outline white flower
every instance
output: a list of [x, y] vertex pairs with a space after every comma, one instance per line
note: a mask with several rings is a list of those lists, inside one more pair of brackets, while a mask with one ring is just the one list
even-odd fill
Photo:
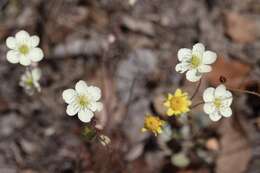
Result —
[[187, 71], [186, 76], [187, 80], [194, 82], [199, 81], [203, 73], [207, 73], [211, 71], [212, 69], [210, 65], [216, 61], [217, 57], [216, 53], [213, 52], [208, 50], [206, 52], [204, 46], [202, 43], [198, 43], [193, 46], [192, 50], [187, 48], [181, 48], [178, 52], [178, 59], [180, 63], [176, 65], [175, 70], [178, 72], [183, 73]]
[[35, 36], [30, 36], [27, 32], [22, 30], [17, 33], [16, 33], [15, 37], [9, 37], [7, 38], [6, 43], [7, 47], [11, 49], [7, 53], [7, 59], [9, 62], [14, 64], [19, 63], [25, 66], [27, 66], [31, 64], [33, 62], [38, 62], [43, 59], [44, 55], [42, 50], [36, 46], [40, 45], [39, 44], [39, 40], [40, 41], [39, 37], [34, 35]]
[[232, 114], [232, 110], [230, 107], [233, 99], [232, 94], [230, 91], [226, 90], [226, 87], [222, 84], [215, 88], [217, 89], [211, 87], [207, 88], [204, 92], [203, 95], [203, 99], [205, 103], [203, 108], [204, 108], [205, 113], [209, 114], [209, 118], [213, 121], [219, 121], [222, 116], [225, 117], [230, 117]]
[[39, 68], [35, 68], [30, 71], [31, 70], [26, 70], [26, 71], [21, 77], [19, 85], [24, 88], [25, 92], [30, 95], [33, 95], [35, 91], [35, 90], [39, 92], [41, 91], [41, 87], [40, 86], [39, 81], [41, 77], [41, 70]]
[[81, 80], [75, 84], [75, 90], [73, 89], [67, 89], [63, 91], [62, 96], [64, 100], [68, 105], [66, 111], [69, 116], [73, 116], [77, 114], [78, 114], [78, 118], [83, 122], [90, 122], [94, 114], [93, 112], [97, 111], [101, 111], [103, 107], [102, 103], [97, 101], [101, 98], [101, 90], [97, 87], [93, 86], [89, 86], [83, 81]]

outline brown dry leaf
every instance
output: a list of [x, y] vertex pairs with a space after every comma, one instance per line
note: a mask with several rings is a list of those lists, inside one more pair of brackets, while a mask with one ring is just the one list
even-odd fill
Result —
[[240, 43], [250, 43], [256, 40], [256, 25], [254, 21], [249, 20], [249, 19], [242, 16], [235, 12], [228, 12], [224, 14], [226, 15], [225, 16], [226, 34], [234, 41]]
[[226, 86], [233, 88], [238, 88], [239, 86], [243, 89], [246, 85], [247, 84], [243, 81], [246, 76], [247, 76], [250, 71], [250, 66], [246, 64], [240, 63], [239, 61], [233, 60], [227, 60], [226, 58], [220, 57], [218, 59], [213, 66], [213, 68], [212, 72], [208, 73], [206, 77], [211, 84], [215, 86], [219, 85], [220, 83], [219, 78], [221, 77], [219, 76], [224, 76], [227, 80], [225, 84], [226, 84]]
[[246, 138], [240, 133], [232, 127], [232, 124], [231, 119], [225, 119], [222, 123], [219, 129], [220, 129], [220, 133], [222, 136], [221, 140], [221, 144], [222, 150], [217, 160], [216, 173], [232, 173], [230, 172], [239, 173], [243, 173], [246, 169], [249, 161], [251, 157], [251, 151], [250, 146]]

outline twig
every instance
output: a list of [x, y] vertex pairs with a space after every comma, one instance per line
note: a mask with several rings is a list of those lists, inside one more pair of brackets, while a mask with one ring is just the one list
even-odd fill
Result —
[[127, 111], [128, 113], [128, 109], [130, 105], [132, 98], [135, 86], [137, 79], [137, 77], [135, 76], [132, 83], [129, 91], [129, 95], [126, 106], [127, 107]]
[[202, 78], [199, 80], [199, 82], [194, 92], [191, 97], [191, 100], [195, 97], [198, 92], [199, 88], [201, 84]]
[[201, 102], [199, 102], [191, 106], [191, 110], [192, 109], [204, 103], [202, 100]]
[[227, 88], [232, 91], [237, 92], [245, 93], [254, 95], [258, 97], [260, 97], [260, 94], [256, 92], [247, 90], [232, 88]]

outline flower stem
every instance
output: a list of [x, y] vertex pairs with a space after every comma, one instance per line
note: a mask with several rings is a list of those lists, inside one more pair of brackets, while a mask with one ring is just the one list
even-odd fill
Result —
[[245, 93], [257, 96], [258, 97], [260, 97], [260, 94], [256, 92], [247, 90], [232, 88], [227, 88], [232, 91], [237, 92]]
[[192, 109], [204, 103], [202, 100], [201, 102], [199, 102], [191, 106], [191, 110]]
[[202, 79], [202, 77], [199, 81], [198, 85], [197, 85], [195, 90], [191, 97], [191, 100], [195, 97], [198, 92], [199, 89], [201, 84]]

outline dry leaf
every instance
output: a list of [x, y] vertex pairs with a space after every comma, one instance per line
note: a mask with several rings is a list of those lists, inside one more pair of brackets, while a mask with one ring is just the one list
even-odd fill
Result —
[[[220, 77], [223, 76], [227, 79], [227, 80], [225, 84], [229, 87], [234, 88], [238, 88], [241, 84], [241, 88], [243, 88], [247, 85], [246, 84], [243, 80], [248, 74], [250, 71], [250, 66], [246, 64], [241, 63], [235, 60], [228, 60], [222, 57], [219, 57], [217, 61], [213, 66], [213, 68], [212, 72], [208, 73], [206, 77], [211, 84], [215, 86], [219, 85], [220, 83]], [[243, 85], [242, 83], [243, 81]]]
[[225, 19], [226, 30], [226, 34], [234, 41], [240, 43], [250, 43], [254, 41], [255, 41], [256, 37], [255, 33], [256, 29], [256, 23], [234, 12], [227, 12], [226, 14], [225, 12], [226, 21]]
[[226, 119], [228, 120], [223, 121], [219, 129], [222, 136], [221, 141], [222, 152], [220, 154], [217, 161], [216, 173], [232, 173], [230, 172], [239, 173], [244, 173], [247, 167], [249, 161], [251, 157], [251, 151], [250, 146], [248, 142], [244, 136], [232, 127], [232, 123], [230, 119]]

